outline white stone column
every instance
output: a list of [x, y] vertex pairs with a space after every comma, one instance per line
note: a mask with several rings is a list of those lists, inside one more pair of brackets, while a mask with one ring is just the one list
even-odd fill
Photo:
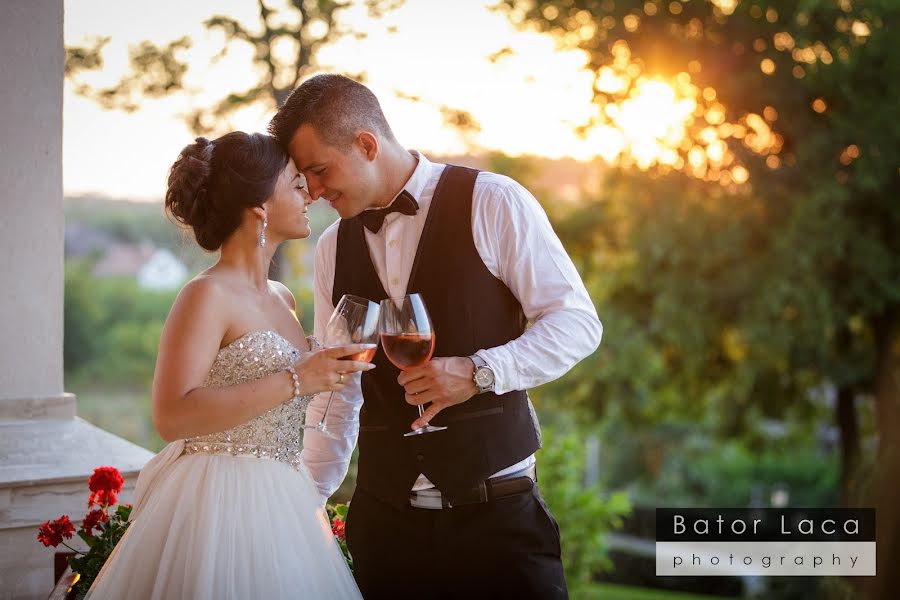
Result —
[[97, 465], [117, 466], [127, 478], [123, 501], [129, 501], [137, 472], [153, 454], [77, 418], [75, 396], [63, 392], [63, 305], [64, 225], [62, 182], [62, 112], [64, 65], [63, 30], [63, 0], [3, 0], [0, 4], [0, 172], [0, 598], [45, 599], [53, 586], [53, 549], [44, 549], [36, 540], [37, 525], [66, 513], [76, 522], [85, 515], [88, 477]]
[[0, 123], [0, 203], [2, 210], [0, 221], [0, 361], [0, 418], [32, 416], [52, 411], [61, 416], [74, 416], [74, 399], [63, 396], [62, 340], [63, 332], [63, 261], [64, 221], [62, 205], [62, 91], [64, 56], [62, 36], [63, 14], [61, 1], [12, 0], [0, 3]]

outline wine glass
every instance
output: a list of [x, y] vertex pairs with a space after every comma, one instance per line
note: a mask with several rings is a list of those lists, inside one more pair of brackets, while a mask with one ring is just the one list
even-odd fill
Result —
[[[423, 298], [418, 294], [411, 294], [401, 298], [389, 298], [381, 301], [382, 325], [381, 338], [382, 346], [388, 359], [400, 370], [404, 370], [422, 365], [429, 361], [433, 353], [435, 341], [434, 332]], [[405, 437], [448, 429], [437, 426], [427, 425], [404, 434]], [[418, 405], [419, 417], [423, 415], [423, 405]]]
[[[350, 344], [378, 344], [380, 309], [378, 304], [364, 298], [348, 294], [343, 296], [334, 310], [326, 327], [323, 342], [324, 347], [332, 347]], [[329, 430], [326, 424], [326, 418], [334, 397], [334, 390], [330, 395], [321, 419], [317, 425], [304, 425], [308, 429], [314, 429], [327, 437], [334, 439], [341, 438]], [[377, 346], [357, 353], [341, 357], [340, 360], [370, 362], [377, 351]]]

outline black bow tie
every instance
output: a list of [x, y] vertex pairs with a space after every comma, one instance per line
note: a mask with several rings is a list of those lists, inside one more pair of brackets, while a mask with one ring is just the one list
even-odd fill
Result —
[[361, 213], [360, 218], [364, 226], [372, 232], [376, 234], [380, 230], [387, 215], [394, 212], [399, 212], [403, 214], [411, 216], [416, 214], [419, 206], [416, 200], [404, 189], [391, 204], [384, 208], [368, 210]]

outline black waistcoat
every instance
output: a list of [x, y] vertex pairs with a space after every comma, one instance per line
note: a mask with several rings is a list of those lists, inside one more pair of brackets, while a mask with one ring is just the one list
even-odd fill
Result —
[[[399, 374], [380, 347], [373, 361], [378, 367], [362, 375], [363, 405], [360, 414], [359, 460], [357, 486], [397, 506], [408, 504], [408, 494], [419, 473], [424, 473], [452, 502], [455, 495], [534, 453], [540, 445], [524, 391], [480, 394], [459, 405], [444, 409], [433, 419], [433, 425], [446, 425], [448, 430], [403, 438], [418, 415], [417, 408], [404, 402], [404, 390], [396, 381]], [[502, 345], [522, 335], [527, 323], [521, 305], [502, 281], [493, 276], [480, 258], [472, 236], [472, 196], [477, 170], [447, 165], [437, 185], [411, 271], [407, 292], [422, 294], [435, 329], [435, 357], [466, 357], [481, 349]], [[342, 220], [338, 232], [333, 300], [335, 306], [343, 294], [354, 294], [378, 302], [388, 297], [371, 261], [360, 218]]]

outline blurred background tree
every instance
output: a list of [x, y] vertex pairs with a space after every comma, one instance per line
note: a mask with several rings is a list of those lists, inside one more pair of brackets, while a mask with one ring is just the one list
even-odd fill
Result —
[[[247, 89], [235, 90], [215, 102], [202, 104], [184, 117], [194, 135], [215, 137], [233, 129], [229, 119], [237, 111], [253, 106], [271, 114], [284, 103], [290, 93], [303, 79], [320, 66], [317, 57], [322, 48], [347, 36], [362, 38], [370, 33], [347, 26], [341, 16], [345, 11], [365, 9], [375, 22], [385, 13], [402, 5], [403, 0], [286, 0], [277, 4], [257, 0], [259, 18], [255, 25], [243, 23], [228, 15], [214, 15], [204, 22], [205, 29], [223, 34], [224, 44], [212, 61], [218, 60], [241, 44], [252, 48], [252, 68], [259, 74], [256, 83]], [[110, 38], [97, 38], [91, 45], [66, 47], [66, 77], [73, 83], [76, 93], [91, 99], [108, 109], [135, 113], [143, 101], [181, 92], [194, 92], [183, 81], [190, 65], [181, 56], [192, 44], [190, 38], [183, 37], [161, 46], [145, 40], [129, 49], [130, 69], [115, 85], [100, 88], [83, 81], [83, 73], [104, 68], [103, 51]], [[303, 256], [284, 244], [277, 252], [270, 268], [270, 278], [281, 280], [288, 278], [292, 255], [298, 260]], [[364, 81], [366, 73], [351, 73], [354, 78]]]
[[669, 96], [687, 117], [682, 130], [662, 127], [651, 138], [660, 148], [624, 144], [619, 171], [609, 177], [604, 196], [572, 213], [561, 225], [561, 235], [576, 247], [595, 300], [605, 311], [608, 338], [617, 340], [601, 348], [596, 363], [582, 365], [583, 377], [566, 379], [583, 408], [601, 413], [613, 402], [628, 420], [694, 417], [706, 422], [722, 438], [745, 434], [755, 444], [765, 443], [768, 418], [809, 417], [832, 404], [839, 437], [844, 501], [857, 499], [863, 420], [875, 420], [881, 449], [900, 443], [900, 236], [900, 211], [895, 210], [900, 184], [900, 126], [887, 99], [900, 92], [900, 59], [887, 25], [897, 19], [900, 5], [889, 0], [866, 2], [811, 0], [796, 2], [737, 1], [507, 0], [503, 8], [514, 22], [552, 34], [562, 47], [583, 49], [594, 78], [596, 117], [584, 129], [618, 126], [647, 89]]
[[[350, 28], [341, 17], [345, 11], [365, 9], [374, 22], [386, 13], [402, 5], [403, 0], [343, 0], [331, 1], [287, 0], [276, 3], [257, 0], [259, 18], [256, 24], [243, 23], [228, 15], [214, 15], [204, 22], [205, 29], [223, 34], [224, 44], [213, 60], [218, 60], [239, 45], [248, 45], [252, 50], [252, 64], [258, 75], [257, 83], [248, 89], [236, 90], [210, 105], [199, 107], [186, 116], [186, 121], [195, 135], [220, 135], [230, 129], [229, 116], [249, 105], [261, 104], [267, 112], [273, 113], [308, 74], [320, 66], [317, 57], [322, 48], [347, 36], [362, 38], [373, 32]], [[94, 100], [106, 108], [134, 113], [143, 101], [186, 90], [183, 78], [190, 66], [181, 58], [182, 51], [192, 46], [190, 38], [182, 38], [161, 46], [145, 40], [130, 49], [130, 70], [112, 87], [97, 87], [79, 80], [82, 72], [103, 68], [103, 49], [110, 39], [102, 37], [89, 46], [72, 46], [67, 48], [66, 76], [74, 83], [76, 92]], [[365, 73], [354, 73], [354, 77], [364, 79]]]

